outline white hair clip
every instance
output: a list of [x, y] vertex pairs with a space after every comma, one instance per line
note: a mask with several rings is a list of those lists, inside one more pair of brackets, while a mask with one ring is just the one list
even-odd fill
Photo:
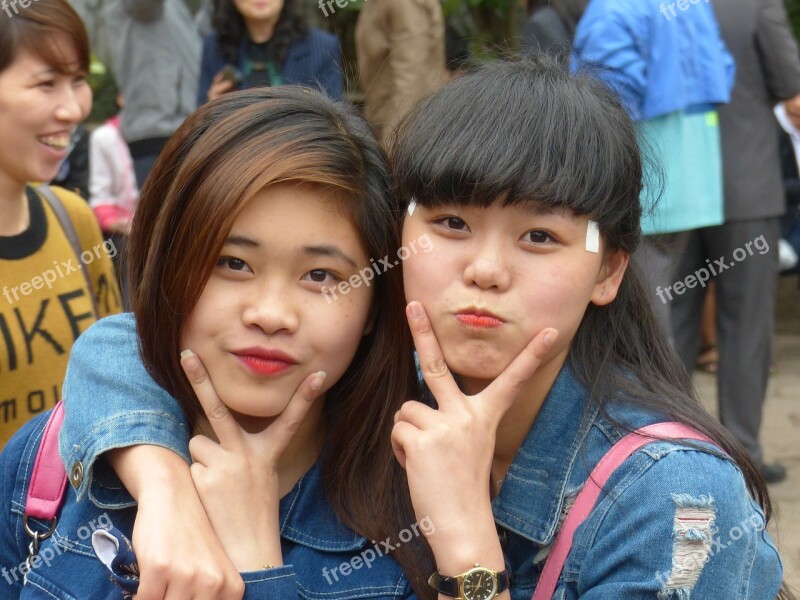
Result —
[[594, 221], [590, 220], [588, 222], [586, 240], [586, 251], [595, 253], [599, 253], [600, 239], [600, 235], [598, 223]]
[[409, 216], [413, 216], [414, 212], [416, 208], [417, 204], [416, 200], [413, 197], [408, 207], [408, 212]]

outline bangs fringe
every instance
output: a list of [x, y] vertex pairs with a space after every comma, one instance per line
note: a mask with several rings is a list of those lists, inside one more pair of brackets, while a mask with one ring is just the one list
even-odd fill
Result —
[[601, 216], [615, 210], [622, 196], [633, 211], [639, 210], [642, 166], [634, 126], [611, 91], [586, 75], [569, 75], [554, 58], [544, 55], [528, 59], [490, 64], [464, 76], [438, 91], [413, 111], [401, 124], [392, 152], [396, 191], [400, 203], [414, 197], [421, 206], [452, 204], [486, 207], [498, 202], [505, 206], [534, 201], [556, 208], [567, 208], [575, 213]]

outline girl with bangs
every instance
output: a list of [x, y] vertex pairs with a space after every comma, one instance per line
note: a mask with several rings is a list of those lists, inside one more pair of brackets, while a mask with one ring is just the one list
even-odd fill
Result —
[[[445, 597], [455, 590], [467, 600], [548, 598], [615, 599], [768, 599], [793, 597], [781, 584], [782, 566], [775, 544], [765, 529], [771, 513], [766, 486], [737, 440], [701, 408], [688, 376], [656, 323], [630, 256], [640, 242], [642, 163], [634, 129], [615, 94], [586, 75], [571, 76], [545, 57], [533, 61], [492, 65], [452, 83], [418, 107], [400, 130], [391, 161], [397, 198], [409, 204], [402, 240], [429, 235], [431, 252], [410, 257], [403, 266], [408, 318], [431, 403], [407, 402], [396, 415], [391, 444], [407, 475], [416, 514], [429, 516], [437, 529], [428, 538], [438, 567], [430, 581]], [[646, 443], [615, 469], [607, 467], [606, 453], [622, 439]]]
[[[613, 92], [588, 77], [570, 75], [552, 59], [540, 57], [527, 62], [491, 64], [450, 83], [407, 116], [391, 151], [396, 213], [403, 222], [402, 246], [427, 235], [430, 251], [410, 256], [402, 265], [407, 317], [426, 387], [422, 400], [382, 405], [389, 422], [351, 413], [347, 422], [358, 449], [339, 460], [340, 471], [355, 457], [369, 461], [372, 452], [390, 446], [406, 475], [416, 521], [427, 519], [433, 525], [414, 549], [420, 561], [411, 565], [397, 554], [417, 597], [470, 600], [547, 598], [620, 599], [720, 598], [741, 599], [793, 598], [781, 585], [782, 565], [774, 543], [765, 529], [771, 513], [767, 490], [740, 446], [700, 405], [688, 379], [655, 322], [630, 257], [640, 240], [642, 165], [634, 127]], [[174, 447], [176, 437], [165, 422], [131, 434], [115, 426], [114, 417], [135, 428], [137, 415], [176, 414], [158, 389], [128, 389], [125, 408], [93, 415], [89, 399], [123, 389], [117, 370], [104, 381], [77, 349], [65, 394], [73, 403], [61, 447], [68, 465], [95, 466], [78, 486], [97, 502], [102, 492], [100, 453], [123, 446], [108, 455], [121, 477], [142, 486], [140, 511], [157, 496], [171, 508], [198, 495], [185, 483], [186, 466], [171, 462], [169, 450], [151, 445]], [[571, 506], [585, 507], [582, 490], [592, 490], [595, 468], [616, 443], [644, 427], [647, 442], [599, 484], [596, 501], [574, 525]], [[378, 474], [360, 491], [379, 506], [406, 502], [405, 489]], [[157, 525], [167, 523], [151, 510], [136, 523], [156, 552], [171, 543]], [[176, 483], [168, 488], [155, 486], [131, 457], [156, 457]], [[362, 570], [349, 576], [361, 581], [363, 589], [341, 597], [368, 597], [370, 573]], [[325, 598], [322, 592], [303, 587], [278, 597]], [[218, 543], [191, 531], [200, 553]], [[669, 422], [678, 424], [679, 437], [650, 427]], [[396, 344], [390, 360], [405, 361], [408, 349]], [[180, 582], [186, 573], [174, 567], [164, 578]], [[571, 544], [562, 543], [564, 531], [571, 531]], [[182, 597], [205, 597], [193, 590]]]
[[[47, 420], [40, 415], [19, 431], [2, 454], [3, 535], [0, 544], [6, 598], [109, 598], [137, 594], [137, 598], [290, 598], [302, 593], [311, 597], [404, 598], [414, 594], [402, 571], [413, 572], [425, 557], [421, 536], [386, 559], [378, 543], [405, 529], [428, 531], [429, 522], [415, 523], [404, 479], [388, 444], [392, 413], [419, 389], [406, 324], [387, 315], [403, 313], [399, 268], [330, 300], [323, 292], [370, 269], [369, 258], [395, 252], [399, 244], [384, 155], [365, 122], [319, 92], [290, 87], [235, 92], [198, 110], [171, 138], [143, 190], [130, 237], [129, 267], [134, 312], [102, 320], [76, 344], [65, 393], [69, 424], [88, 417], [89, 438], [75, 443], [63, 437], [61, 450], [68, 454], [70, 487], [52, 534], [41, 542], [30, 573], [19, 567], [28, 554], [27, 526], [45, 533], [50, 524], [22, 516], [31, 480], [30, 456], [36, 456]], [[115, 448], [134, 443], [160, 444], [159, 436], [192, 466], [176, 476], [171, 451], [144, 445], [110, 458], [125, 486], [104, 465], [87, 460], [83, 453], [100, 445]], [[165, 564], [195, 575], [189, 581], [158, 581]], [[157, 545], [164, 531], [178, 544], [165, 550]], [[174, 500], [183, 483], [195, 494]], [[73, 399], [89, 413], [72, 413]], [[147, 407], [131, 411], [131, 398]], [[86, 395], [101, 386], [114, 392]], [[347, 576], [366, 562], [370, 561], [358, 576]], [[197, 543], [213, 536], [216, 546]], [[136, 527], [141, 521], [158, 532]], [[106, 421], [98, 411], [115, 415]]]

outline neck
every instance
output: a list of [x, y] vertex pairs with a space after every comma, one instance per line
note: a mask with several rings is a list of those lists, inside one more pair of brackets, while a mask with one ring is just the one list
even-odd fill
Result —
[[0, 236], [8, 237], [20, 234], [29, 227], [29, 209], [25, 189], [25, 184], [13, 181], [6, 176], [0, 174]]
[[277, 23], [277, 19], [270, 19], [272, 20], [248, 21], [246, 23], [246, 27], [251, 40], [256, 43], [263, 43], [269, 41], [272, 37]]

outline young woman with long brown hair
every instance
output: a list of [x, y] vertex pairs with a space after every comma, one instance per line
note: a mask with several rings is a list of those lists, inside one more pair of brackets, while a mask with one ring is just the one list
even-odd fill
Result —
[[[418, 387], [407, 328], [400, 318], [403, 302], [399, 268], [377, 273], [370, 258], [396, 254], [400, 237], [389, 195], [389, 179], [381, 149], [363, 120], [319, 92], [290, 87], [238, 91], [200, 108], [169, 141], [142, 193], [131, 236], [129, 263], [134, 313], [101, 321], [75, 349], [66, 391], [68, 415], [61, 448], [69, 457], [71, 487], [53, 536], [41, 544], [39, 554], [53, 559], [34, 566], [23, 588], [21, 579], [8, 582], [21, 597], [89, 598], [111, 593], [113, 584], [95, 552], [110, 566], [112, 579], [140, 598], [226, 598], [244, 596], [286, 598], [302, 593], [316, 597], [404, 598], [415, 594], [403, 573], [426, 572], [423, 534], [434, 524], [415, 521], [401, 471], [387, 443], [393, 413]], [[103, 465], [85, 459], [83, 454], [107, 443], [116, 448], [121, 440], [103, 437], [118, 428], [141, 442], [155, 443], [167, 431], [182, 442], [167, 444], [193, 463], [188, 476], [202, 506], [158, 501], [159, 466], [147, 467], [148, 487], [126, 476], [125, 457], [116, 463], [128, 489], [112, 484]], [[44, 418], [37, 418], [18, 434], [2, 455], [4, 501], [1, 560], [10, 569], [24, 560], [28, 549], [20, 506], [12, 502], [30, 486], [29, 457], [40, 441]], [[194, 530], [212, 532], [221, 541], [215, 558], [229, 560], [220, 577], [211, 561], [199, 564], [205, 577], [166, 586], [158, 580], [160, 553], [151, 540], [158, 537], [133, 525], [160, 513], [177, 543], [167, 560], [189, 566], [209, 557], [197, 548]], [[90, 423], [91, 438], [72, 444], [67, 433], [76, 417], [71, 406], [88, 404], [123, 415]], [[131, 401], [158, 405], [152, 391], [181, 406], [177, 419], [161, 411], [125, 410]], [[94, 552], [79, 532], [101, 518], [114, 529], [93, 535]], [[108, 377], [126, 382], [98, 402], [96, 392]], [[137, 558], [121, 555], [131, 534]], [[383, 544], [400, 547], [387, 558]], [[92, 502], [83, 498], [93, 478]]]

